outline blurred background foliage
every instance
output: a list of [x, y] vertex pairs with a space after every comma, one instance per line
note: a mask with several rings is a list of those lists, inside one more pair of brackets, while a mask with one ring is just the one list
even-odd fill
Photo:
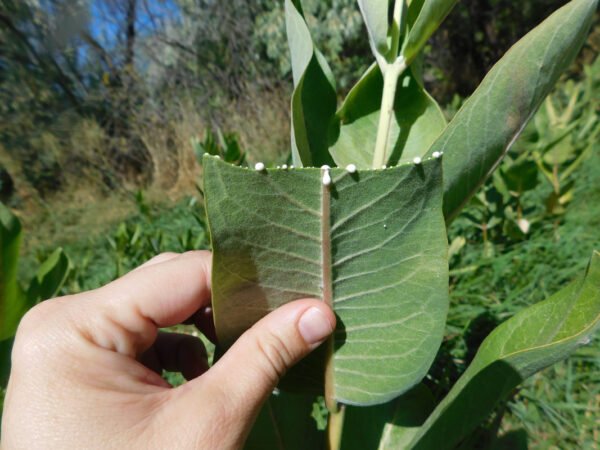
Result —
[[[61, 245], [72, 263], [60, 292], [72, 293], [101, 286], [160, 252], [208, 248], [208, 239], [202, 203], [200, 156], [214, 153], [237, 165], [264, 161], [270, 165], [285, 163], [289, 156], [289, 99], [292, 87], [282, 0], [0, 0], [0, 198], [20, 219], [24, 228], [18, 279], [29, 281]], [[426, 383], [441, 398], [467, 365], [482, 339], [497, 324], [525, 306], [544, 299], [581, 271], [592, 248], [600, 248], [600, 59], [600, 30], [598, 14], [591, 34], [575, 64], [551, 94], [493, 177], [486, 183], [449, 229], [452, 303], [446, 338]], [[567, 0], [461, 0], [427, 45], [424, 76], [427, 87], [451, 118], [489, 69], [516, 40]], [[574, 357], [532, 378], [489, 423], [507, 432], [526, 428], [532, 448], [597, 448], [600, 434], [600, 345], [597, 340]], [[341, 98], [372, 61], [365, 31], [355, 0], [304, 0], [305, 12], [317, 44], [331, 65]]]

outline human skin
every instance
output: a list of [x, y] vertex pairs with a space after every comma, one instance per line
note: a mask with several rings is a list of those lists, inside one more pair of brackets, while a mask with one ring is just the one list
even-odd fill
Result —
[[[2, 425], [1, 449], [166, 449], [237, 449], [242, 447], [261, 406], [286, 371], [326, 339], [335, 327], [335, 315], [323, 302], [312, 299], [296, 300], [270, 313], [239, 338], [218, 362], [208, 370], [205, 350], [200, 340], [189, 335], [159, 333], [158, 328], [169, 327], [195, 318], [202, 331], [210, 335], [210, 328], [202, 318], [204, 309], [210, 304], [210, 276], [211, 256], [210, 252], [190, 252], [183, 254], [162, 254], [121, 278], [97, 290], [45, 301], [26, 314], [18, 329], [12, 353], [12, 370], [6, 394]], [[174, 389], [157, 374], [163, 369], [182, 372], [190, 381]]]

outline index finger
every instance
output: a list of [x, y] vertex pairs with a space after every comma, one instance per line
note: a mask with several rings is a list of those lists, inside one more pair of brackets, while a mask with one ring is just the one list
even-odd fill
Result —
[[212, 254], [207, 251], [194, 251], [185, 253], [162, 262], [142, 267], [107, 285], [99, 290], [102, 297], [106, 299], [106, 305], [113, 310], [116, 318], [139, 318], [149, 321], [156, 327], [167, 327], [181, 323], [201, 308], [210, 304], [211, 294], [211, 264]]

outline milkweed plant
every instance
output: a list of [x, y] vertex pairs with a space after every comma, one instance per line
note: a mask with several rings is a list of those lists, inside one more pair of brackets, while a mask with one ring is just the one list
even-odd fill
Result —
[[[443, 338], [449, 303], [447, 226], [497, 166], [583, 44], [597, 8], [598, 0], [572, 0], [521, 39], [501, 58], [449, 123], [423, 84], [423, 48], [457, 0], [358, 0], [375, 60], [339, 105], [333, 73], [311, 37], [299, 0], [285, 0], [285, 14], [294, 86], [291, 101], [291, 164], [271, 169], [259, 162], [253, 167], [237, 167], [209, 154], [203, 157], [206, 210], [213, 252], [213, 310], [220, 351], [225, 351], [245, 330], [278, 306], [299, 298], [316, 297], [330, 305], [337, 317], [337, 328], [329, 340], [285, 376], [278, 390], [267, 402], [247, 442], [248, 449], [453, 449], [467, 441], [477, 427], [527, 377], [564, 358], [588, 342], [600, 323], [600, 253], [594, 253], [584, 274], [546, 300], [525, 309], [497, 327], [482, 343], [474, 359], [444, 399], [437, 403], [422, 381], [433, 363]], [[320, 431], [310, 416], [317, 395], [322, 395], [328, 412], [327, 431]]]

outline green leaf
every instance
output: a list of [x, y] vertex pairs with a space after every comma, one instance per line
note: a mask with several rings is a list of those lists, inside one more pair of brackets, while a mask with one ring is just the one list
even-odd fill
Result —
[[600, 326], [600, 253], [595, 252], [584, 275], [548, 299], [522, 311], [498, 327], [484, 340], [472, 363], [421, 428], [409, 448], [422, 450], [451, 448], [475, 428], [480, 421], [491, 413], [498, 402], [507, 398], [516, 386], [529, 376], [567, 357], [581, 346], [589, 343], [592, 335]]
[[445, 184], [444, 211], [447, 220], [451, 220], [496, 167], [537, 109], [560, 75], [571, 63], [584, 41], [597, 5], [597, 0], [573, 0], [553, 14], [516, 44], [494, 67], [430, 149], [429, 154], [435, 151], [444, 152], [444, 180]]
[[14, 338], [7, 338], [9, 339], [0, 340], [0, 389], [4, 388], [7, 384], [10, 372], [11, 364], [11, 357], [12, 347], [14, 342]]
[[539, 171], [535, 161], [525, 160], [514, 163], [505, 170], [501, 171], [506, 187], [511, 191], [520, 194], [533, 189], [538, 185], [538, 175]]
[[18, 324], [22, 316], [26, 311], [26, 301], [17, 279], [19, 253], [21, 238], [21, 224], [17, 217], [6, 207], [0, 201], [0, 341], [10, 338], [14, 335]]
[[286, 28], [291, 55], [292, 73], [295, 86], [291, 102], [291, 127], [292, 155], [294, 164], [299, 167], [304, 166], [319, 166], [325, 164], [333, 164], [328, 148], [330, 126], [335, 114], [337, 100], [334, 80], [331, 71], [324, 58], [314, 46], [310, 33], [301, 12], [291, 0], [285, 0]]
[[385, 58], [390, 50], [388, 39], [388, 14], [389, 0], [358, 0], [358, 4], [368, 32], [371, 45], [374, 54]]
[[27, 297], [30, 307], [41, 301], [55, 296], [58, 292], [66, 280], [72, 268], [70, 260], [61, 248], [58, 248], [42, 263], [31, 282], [27, 292]]
[[409, 65], [418, 54], [427, 41], [439, 26], [457, 2], [457, 0], [425, 0], [422, 6], [414, 24], [411, 28], [402, 50], [402, 54]]
[[315, 420], [311, 417], [311, 413], [315, 399], [313, 396], [293, 394], [279, 392], [270, 396], [264, 405], [251, 431], [244, 447], [245, 450], [264, 450], [268, 449], [295, 450], [318, 450], [322, 448], [325, 440], [324, 432], [317, 429]]
[[[383, 78], [377, 65], [373, 64], [349, 93], [337, 114], [340, 124], [339, 134], [330, 151], [337, 165], [343, 167], [351, 163], [360, 168], [370, 168], [372, 163], [374, 147], [377, 135], [383, 86]], [[417, 81], [410, 70], [400, 78], [395, 100], [395, 115], [391, 125], [390, 140], [394, 145], [389, 161], [390, 165], [411, 161], [417, 156], [422, 158], [446, 126], [446, 121], [442, 112], [438, 105]]]
[[[566, 135], [559, 141], [547, 149], [543, 156], [543, 162], [551, 166], [557, 165], [561, 165], [575, 158], [577, 151], [572, 142], [570, 135]], [[577, 125], [576, 121], [573, 125]]]
[[367, 407], [346, 407], [342, 437], [342, 443], [341, 448], [345, 450], [362, 450], [367, 449], [390, 450], [404, 449], [419, 428], [425, 421], [436, 405], [432, 394], [423, 384], [419, 384], [398, 398], [386, 404]]
[[[331, 396], [343, 403], [365, 405], [383, 403], [396, 397], [420, 381], [426, 373], [441, 342], [448, 303], [447, 239], [441, 209], [441, 162], [430, 158], [419, 165], [407, 164], [384, 170], [366, 171], [350, 174], [341, 169], [331, 169], [332, 186], [323, 187], [321, 169], [268, 170], [260, 172], [231, 166], [215, 158], [205, 157], [204, 188], [213, 252], [213, 311], [219, 342], [227, 347], [264, 315], [283, 304], [299, 298], [316, 297], [332, 304], [339, 320], [335, 334]], [[322, 363], [314, 362], [318, 354], [306, 360], [294, 376], [305, 387], [311, 381], [321, 390], [323, 382]], [[323, 345], [321, 357], [329, 350]], [[309, 366], [318, 371], [309, 373]]]

